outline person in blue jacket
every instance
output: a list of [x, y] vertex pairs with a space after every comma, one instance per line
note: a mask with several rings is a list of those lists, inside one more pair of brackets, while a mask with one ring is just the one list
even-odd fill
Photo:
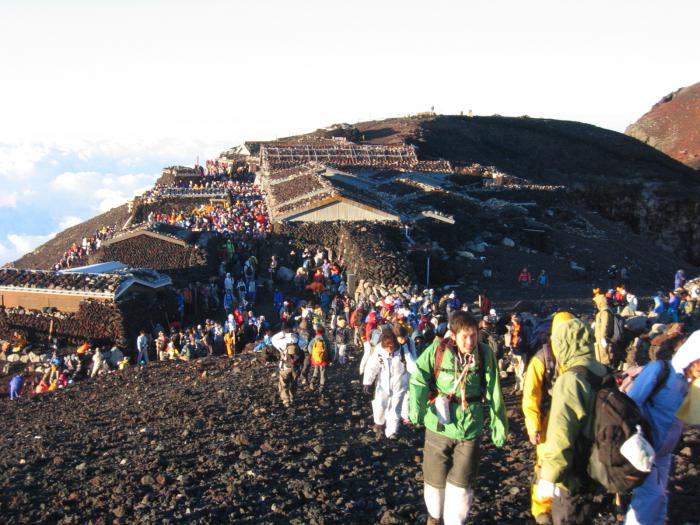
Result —
[[634, 489], [625, 521], [627, 525], [662, 525], [666, 522], [667, 504], [666, 488], [672, 461], [672, 453], [681, 436], [683, 423], [675, 416], [684, 400], [688, 390], [688, 382], [700, 377], [700, 330], [693, 333], [672, 358], [668, 375], [662, 386], [657, 387], [658, 380], [661, 379], [665, 364], [661, 361], [654, 361], [647, 365], [635, 380], [627, 393], [636, 403], [651, 426], [654, 447], [656, 456], [652, 470], [642, 485]]
[[20, 374], [18, 374], [13, 376], [9, 383], [9, 391], [10, 399], [13, 400], [19, 398], [24, 382], [24, 377]]

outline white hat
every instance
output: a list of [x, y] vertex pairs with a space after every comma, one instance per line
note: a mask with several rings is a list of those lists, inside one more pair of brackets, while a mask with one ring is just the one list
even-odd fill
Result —
[[678, 350], [670, 362], [677, 373], [683, 374], [686, 368], [695, 361], [700, 359], [700, 330], [696, 330], [685, 342]]

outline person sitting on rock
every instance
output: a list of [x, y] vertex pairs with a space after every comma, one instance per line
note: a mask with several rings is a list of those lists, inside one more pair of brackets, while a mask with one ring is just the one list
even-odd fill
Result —
[[86, 354], [91, 347], [91, 343], [86, 341], [86, 342], [76, 348], [76, 354], [81, 355], [82, 355]]
[[14, 332], [12, 339], [12, 351], [16, 353], [20, 352], [27, 344], [27, 341], [24, 335], [18, 332]]
[[35, 394], [39, 394], [43, 393], [47, 391], [49, 387], [48, 375], [48, 371], [43, 376], [39, 383], [37, 385], [35, 389]]
[[107, 361], [104, 355], [101, 351], [100, 348], [96, 348], [93, 357], [93, 367], [89, 377], [93, 378], [99, 374], [109, 371], [109, 366]]
[[61, 373], [58, 377], [57, 382], [58, 384], [58, 388], [65, 388], [69, 385], [70, 381], [67, 374], [65, 372], [61, 372]]
[[176, 347], [174, 343], [175, 342], [169, 341], [166, 348], [165, 353], [166, 358], [169, 360], [175, 360], [179, 358], [179, 352]]

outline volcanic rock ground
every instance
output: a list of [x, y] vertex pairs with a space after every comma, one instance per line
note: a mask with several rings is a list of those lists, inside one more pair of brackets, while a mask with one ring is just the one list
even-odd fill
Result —
[[[133, 368], [81, 383], [66, 390], [13, 402], [0, 399], [0, 417], [5, 426], [0, 439], [0, 515], [3, 523], [383, 523], [419, 523], [426, 520], [421, 489], [422, 430], [402, 429], [399, 440], [387, 440], [372, 433], [370, 399], [360, 391], [356, 357], [345, 367], [332, 366], [325, 398], [302, 389], [295, 410], [283, 408], [276, 394], [275, 365], [261, 363], [250, 353], [231, 360], [219, 356], [186, 363], [152, 363], [145, 378]], [[471, 523], [526, 523], [528, 519], [529, 489], [533, 454], [524, 434], [518, 398], [506, 395], [511, 433], [507, 446], [496, 450], [486, 438]], [[698, 518], [694, 510], [700, 482], [698, 471], [699, 431], [687, 431], [678, 449], [676, 473], [670, 483], [670, 523], [696, 523]], [[596, 523], [612, 523], [610, 512], [599, 516]], [[503, 389], [509, 393], [512, 382], [508, 379]]]

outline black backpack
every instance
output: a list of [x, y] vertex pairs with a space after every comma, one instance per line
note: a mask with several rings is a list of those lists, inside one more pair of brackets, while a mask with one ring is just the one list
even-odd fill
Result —
[[613, 327], [611, 339], [610, 338], [611, 343], [615, 344], [623, 342], [626, 338], [626, 332], [625, 321], [620, 315], [612, 313], [613, 323]]
[[620, 452], [621, 445], [636, 432], [636, 427], [640, 426], [645, 439], [653, 444], [650, 426], [634, 401], [619, 389], [613, 375], [609, 373], [602, 377], [596, 375], [584, 366], [575, 366], [568, 369], [587, 381], [596, 392], [593, 439], [587, 469], [588, 475], [603, 486], [610, 493], [624, 493], [630, 491], [644, 482], [648, 473], [637, 470]]

